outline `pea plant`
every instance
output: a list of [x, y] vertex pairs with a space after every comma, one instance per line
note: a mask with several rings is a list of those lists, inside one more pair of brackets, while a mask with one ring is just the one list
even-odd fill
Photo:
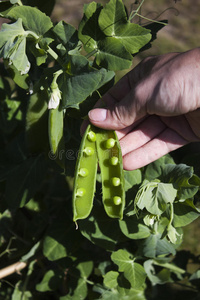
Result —
[[[1, 59], [0, 96], [0, 162], [0, 278], [1, 282], [0, 299], [8, 300], [45, 299], [73, 300], [88, 299], [169, 299], [170, 295], [169, 286], [175, 287], [174, 293], [183, 291], [188, 299], [198, 299], [200, 294], [199, 289], [199, 257], [181, 248], [184, 237], [184, 227], [199, 218], [199, 169], [195, 166], [199, 156], [188, 156], [178, 161], [174, 155], [167, 155], [143, 168], [132, 171], [123, 171], [120, 146], [115, 132], [102, 130], [89, 125], [83, 137], [80, 136], [80, 127], [88, 112], [108, 89], [114, 85], [117, 71], [130, 69], [135, 55], [149, 48], [166, 22], [146, 20], [144, 25], [136, 23], [144, 0], [138, 3], [137, 8], [129, 13], [122, 0], [110, 0], [103, 3], [91, 2], [83, 6], [83, 16], [77, 29], [62, 20], [54, 24], [50, 17], [55, 5], [55, 0], [6, 0], [0, 2], [0, 15], [3, 22], [0, 33], [0, 55]], [[189, 261], [193, 263], [194, 269], [188, 268]]]

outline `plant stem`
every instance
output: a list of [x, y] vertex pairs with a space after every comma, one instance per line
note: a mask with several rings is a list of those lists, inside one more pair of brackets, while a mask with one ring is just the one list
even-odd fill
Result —
[[153, 22], [164, 25], [166, 25], [168, 24], [160, 21], [157, 21], [143, 16], [137, 13], [136, 15], [148, 21]]
[[49, 46], [47, 51], [50, 56], [55, 60], [63, 67], [64, 66], [64, 62], [63, 62], [55, 51], [50, 47]]
[[98, 49], [94, 49], [94, 50], [90, 52], [84, 57], [89, 58], [92, 56], [97, 53]]
[[142, 5], [143, 5], [144, 0], [142, 0], [138, 7], [136, 11], [132, 11], [129, 17], [129, 21], [130, 21], [136, 16], [134, 15], [138, 15], [138, 11], [140, 10]]
[[12, 274], [17, 273], [18, 273], [27, 266], [27, 262], [22, 262], [18, 261], [20, 262], [15, 263], [0, 270], [0, 279], [4, 278]]

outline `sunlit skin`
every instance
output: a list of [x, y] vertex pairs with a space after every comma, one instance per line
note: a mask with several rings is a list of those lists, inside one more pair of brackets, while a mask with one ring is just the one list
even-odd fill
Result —
[[191, 142], [196, 142], [200, 141], [200, 47], [183, 53], [171, 53], [159, 56], [148, 57], [127, 74], [114, 86], [97, 102], [96, 107], [102, 107], [103, 102], [106, 108], [95, 108], [89, 112], [89, 118], [90, 122], [100, 128], [116, 130], [121, 145], [123, 158], [124, 169], [131, 170], [142, 167], [170, 152]]

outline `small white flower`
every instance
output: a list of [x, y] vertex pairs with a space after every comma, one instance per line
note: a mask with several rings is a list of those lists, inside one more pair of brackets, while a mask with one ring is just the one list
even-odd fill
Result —
[[61, 96], [61, 92], [58, 87], [58, 85], [54, 83], [53, 89], [51, 85], [51, 94], [50, 99], [48, 105], [48, 109], [56, 109], [58, 106], [60, 102]]

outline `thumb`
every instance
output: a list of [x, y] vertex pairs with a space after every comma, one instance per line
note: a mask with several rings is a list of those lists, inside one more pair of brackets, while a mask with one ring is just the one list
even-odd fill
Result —
[[141, 117], [141, 113], [138, 114], [138, 112], [135, 106], [135, 101], [130, 102], [130, 98], [125, 101], [123, 100], [119, 102], [116, 102], [113, 106], [105, 108], [95, 108], [91, 110], [88, 114], [89, 120], [92, 124], [98, 127], [110, 130], [120, 130], [125, 128], [131, 125], [138, 119]]

